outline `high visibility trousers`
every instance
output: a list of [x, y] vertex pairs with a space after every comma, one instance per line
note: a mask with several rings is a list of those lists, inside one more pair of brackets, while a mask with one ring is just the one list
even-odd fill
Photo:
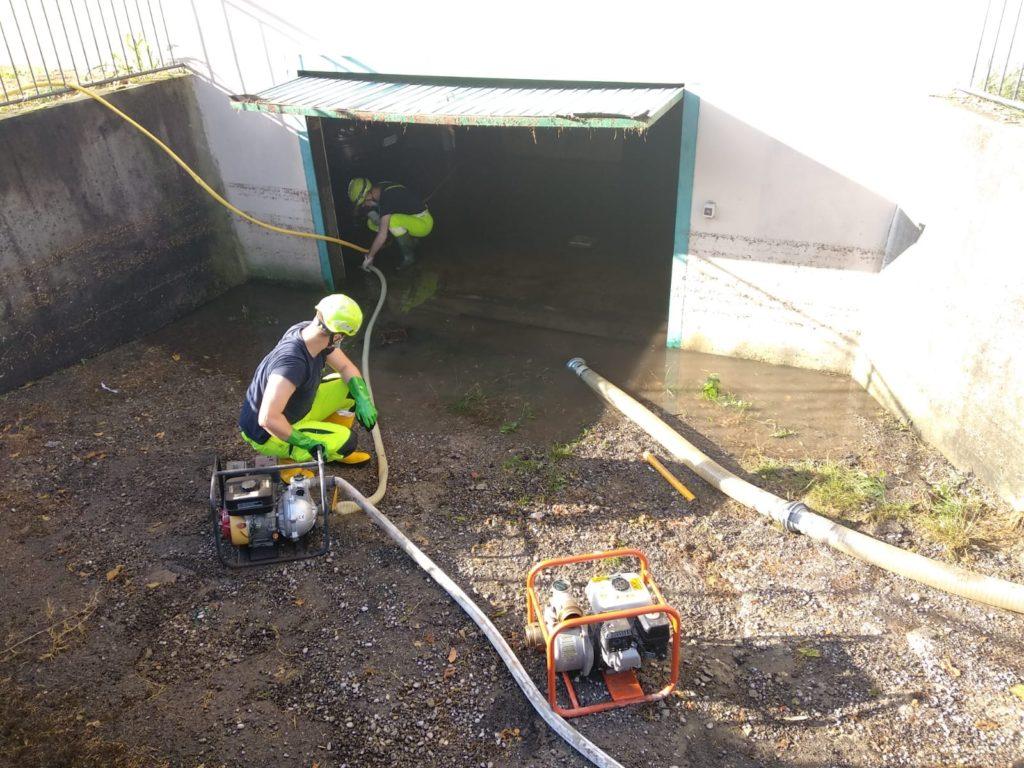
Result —
[[[327, 446], [327, 461], [339, 460], [353, 451], [356, 446], [356, 434], [348, 428], [323, 419], [339, 410], [352, 410], [355, 401], [349, 396], [348, 384], [335, 372], [325, 377], [318, 388], [312, 405], [308, 413], [292, 426]], [[261, 444], [254, 441], [242, 432], [242, 439], [255, 450], [264, 455], [280, 458], [289, 458], [297, 462], [307, 462], [314, 459], [309, 452], [270, 435], [267, 441]]]
[[[399, 213], [391, 214], [389, 221], [389, 232], [396, 237], [408, 234], [414, 237], [421, 238], [426, 237], [432, 231], [434, 222], [429, 210], [416, 214], [409, 214]], [[374, 232], [379, 232], [379, 215], [375, 210], [367, 217], [367, 227]]]

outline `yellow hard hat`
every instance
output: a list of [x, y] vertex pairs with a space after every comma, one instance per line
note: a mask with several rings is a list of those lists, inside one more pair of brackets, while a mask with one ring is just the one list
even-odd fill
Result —
[[351, 336], [357, 333], [362, 323], [363, 316], [359, 305], [351, 298], [342, 294], [334, 294], [326, 296], [315, 306], [322, 318], [323, 324], [330, 333], [340, 333]]
[[349, 182], [348, 189], [348, 197], [351, 202], [357, 205], [361, 205], [372, 187], [370, 180], [364, 177], [355, 177]]

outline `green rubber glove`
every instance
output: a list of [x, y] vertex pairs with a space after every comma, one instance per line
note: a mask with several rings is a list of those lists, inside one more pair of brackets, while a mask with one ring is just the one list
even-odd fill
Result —
[[299, 430], [293, 429], [291, 434], [286, 442], [291, 445], [307, 451], [313, 459], [315, 456], [315, 451], [320, 449], [326, 459], [327, 451], [326, 446], [318, 440]]
[[355, 415], [359, 422], [367, 429], [371, 431], [377, 420], [377, 411], [371, 400], [365, 381], [360, 377], [353, 377], [348, 382], [349, 393], [355, 402]]

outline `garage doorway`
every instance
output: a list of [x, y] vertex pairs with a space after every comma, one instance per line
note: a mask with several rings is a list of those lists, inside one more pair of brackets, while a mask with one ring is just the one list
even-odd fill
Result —
[[[615, 337], [649, 339], [666, 325], [674, 242], [682, 104], [682, 86], [633, 84], [540, 84], [521, 81], [480, 81], [303, 73], [306, 81], [322, 77], [323, 85], [284, 85], [259, 95], [256, 108], [306, 113], [326, 232], [367, 247], [374, 236], [354, 215], [346, 193], [349, 179], [359, 177], [403, 183], [425, 197], [435, 222], [434, 231], [419, 244], [417, 265], [395, 280], [426, 283], [420, 302], [435, 309]], [[361, 255], [334, 251], [339, 288], [360, 267]], [[391, 276], [399, 259], [394, 244], [380, 255], [377, 264]], [[530, 116], [504, 114], [523, 101], [548, 105]], [[447, 94], [434, 111], [424, 115], [424, 105], [439, 92]], [[654, 106], [615, 110], [642, 97]], [[586, 111], [568, 105], [586, 98]], [[370, 88], [385, 88], [373, 97], [363, 92]]]

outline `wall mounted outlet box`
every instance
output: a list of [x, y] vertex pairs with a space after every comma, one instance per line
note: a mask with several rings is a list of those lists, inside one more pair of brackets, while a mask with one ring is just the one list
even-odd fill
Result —
[[703, 204], [703, 217], [710, 219], [715, 217], [717, 209], [716, 203], [710, 201]]

